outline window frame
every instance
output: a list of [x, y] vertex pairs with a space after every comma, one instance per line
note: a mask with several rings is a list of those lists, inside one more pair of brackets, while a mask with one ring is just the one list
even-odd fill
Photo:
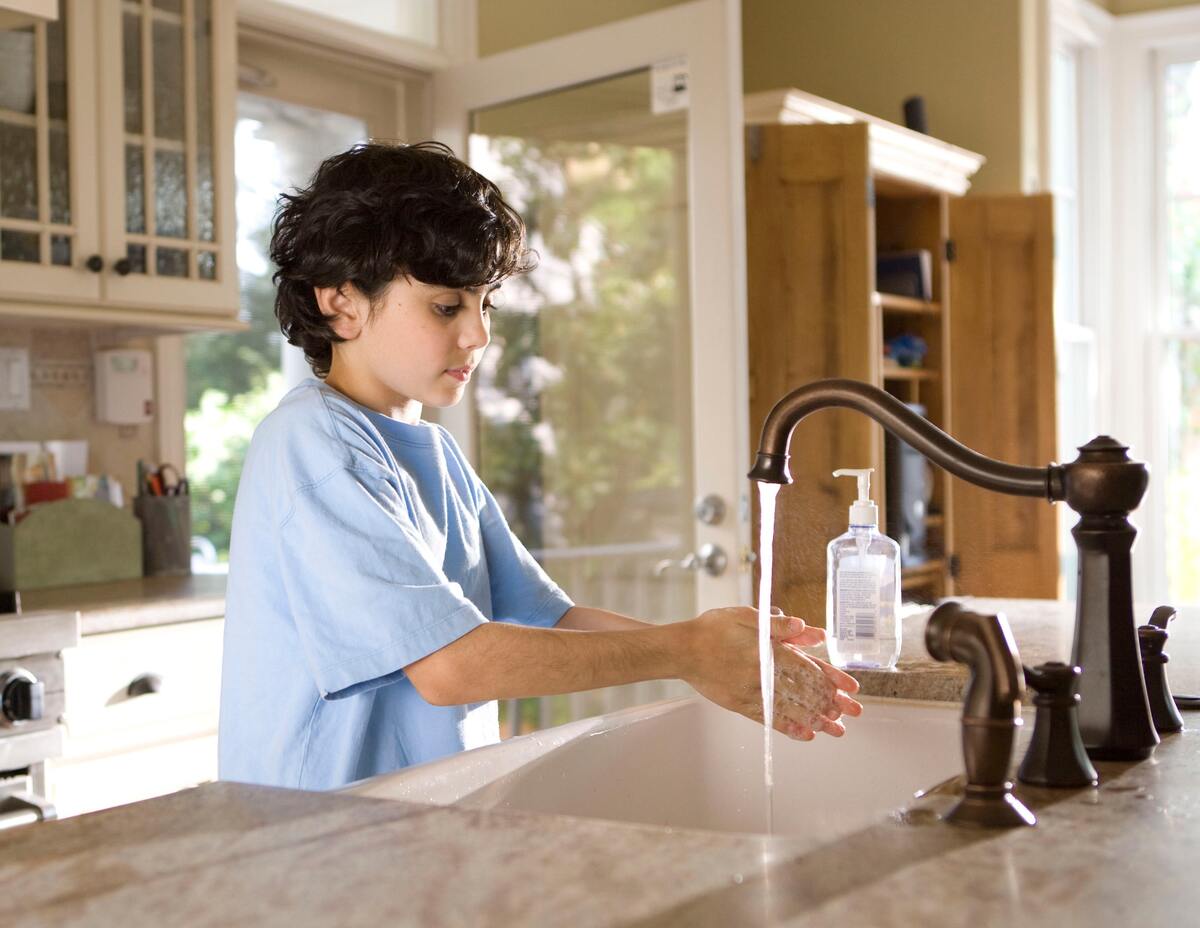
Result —
[[[1108, 344], [1133, 346], [1111, 365], [1108, 378], [1113, 433], [1132, 446], [1132, 456], [1150, 463], [1152, 477], [1147, 495], [1134, 519], [1140, 531], [1133, 553], [1133, 586], [1138, 600], [1158, 602], [1167, 600], [1166, 537], [1167, 498], [1163, 479], [1154, 479], [1156, 466], [1166, 461], [1167, 434], [1158, 395], [1158, 373], [1171, 333], [1163, 324], [1169, 284], [1165, 269], [1166, 240], [1163, 71], [1169, 62], [1200, 59], [1200, 6], [1119, 17], [1115, 25], [1115, 107], [1111, 138], [1114, 161], [1114, 215], [1122, 219], [1114, 228], [1111, 268], [1114, 278], [1115, 307], [1128, 309], [1114, 312], [1104, 332]], [[1136, 311], [1149, 305], [1151, 312]]]
[[[1065, 349], [1088, 345], [1090, 353], [1088, 398], [1090, 420], [1098, 429], [1111, 418], [1111, 401], [1101, 386], [1111, 382], [1111, 340], [1106, 337], [1113, 315], [1111, 282], [1099, 274], [1085, 274], [1084, 268], [1108, 268], [1106, 256], [1112, 253], [1111, 151], [1107, 141], [1112, 130], [1107, 100], [1111, 99], [1112, 67], [1112, 40], [1115, 17], [1086, 0], [1052, 0], [1049, 18], [1050, 40], [1044, 44], [1043, 72], [1046, 76], [1043, 94], [1045, 116], [1041, 171], [1046, 189], [1054, 193], [1054, 135], [1051, 124], [1053, 93], [1053, 56], [1061, 52], [1072, 56], [1075, 65], [1076, 183], [1074, 191], [1077, 236], [1075, 273], [1078, 316], [1066, 321], [1056, 311], [1055, 326], [1056, 355], [1061, 356]], [[1070, 557], [1061, 561], [1060, 595], [1073, 596], [1075, 586]], [[1065, 461], [1074, 459], [1074, 449], [1063, 447], [1063, 408], [1056, 402], [1060, 453]], [[1064, 512], [1061, 518], [1070, 526], [1075, 521], [1071, 512]], [[1065, 269], [1056, 263], [1056, 275]]]

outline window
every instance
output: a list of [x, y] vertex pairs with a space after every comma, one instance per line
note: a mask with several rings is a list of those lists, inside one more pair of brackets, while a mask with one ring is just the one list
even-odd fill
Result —
[[1158, 158], [1161, 179], [1159, 272], [1166, 287], [1152, 338], [1160, 366], [1160, 411], [1166, 455], [1165, 563], [1168, 601], [1180, 603], [1200, 603], [1200, 528], [1194, 515], [1200, 511], [1200, 52], [1187, 60], [1166, 62], [1160, 74], [1162, 146]]

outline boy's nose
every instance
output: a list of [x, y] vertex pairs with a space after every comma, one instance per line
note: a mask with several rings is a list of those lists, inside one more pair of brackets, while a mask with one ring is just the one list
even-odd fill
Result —
[[485, 347], [490, 343], [490, 326], [486, 316], [480, 311], [463, 314], [468, 317], [460, 333], [459, 344], [461, 348], [474, 350]]

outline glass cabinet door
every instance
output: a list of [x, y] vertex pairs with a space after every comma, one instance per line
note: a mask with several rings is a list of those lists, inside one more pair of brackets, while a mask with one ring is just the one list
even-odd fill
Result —
[[106, 102], [105, 139], [106, 244], [112, 264], [105, 281], [105, 300], [166, 309], [213, 309], [232, 314], [237, 308], [236, 271], [231, 247], [232, 227], [232, 194], [221, 196], [218, 191], [230, 191], [232, 132], [224, 128], [223, 118], [231, 103], [235, 68], [232, 57], [232, 3], [227, 0], [105, 0], [102, 27], [108, 40], [101, 43]]
[[97, 254], [98, 214], [95, 191], [94, 72], [88, 73], [93, 57], [90, 4], [59, 0], [58, 20], [0, 30], [0, 289], [7, 300], [58, 298], [95, 300], [100, 294], [100, 258]]

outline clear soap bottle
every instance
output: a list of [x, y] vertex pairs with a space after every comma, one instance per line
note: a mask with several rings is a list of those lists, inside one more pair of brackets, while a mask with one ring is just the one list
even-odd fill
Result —
[[827, 647], [831, 662], [841, 668], [893, 669], [901, 649], [900, 602], [900, 551], [897, 542], [878, 531], [878, 511], [870, 496], [870, 476], [874, 469], [840, 469], [834, 472], [834, 477], [853, 476], [858, 480], [858, 499], [850, 506], [848, 531], [831, 541], [827, 548]]

